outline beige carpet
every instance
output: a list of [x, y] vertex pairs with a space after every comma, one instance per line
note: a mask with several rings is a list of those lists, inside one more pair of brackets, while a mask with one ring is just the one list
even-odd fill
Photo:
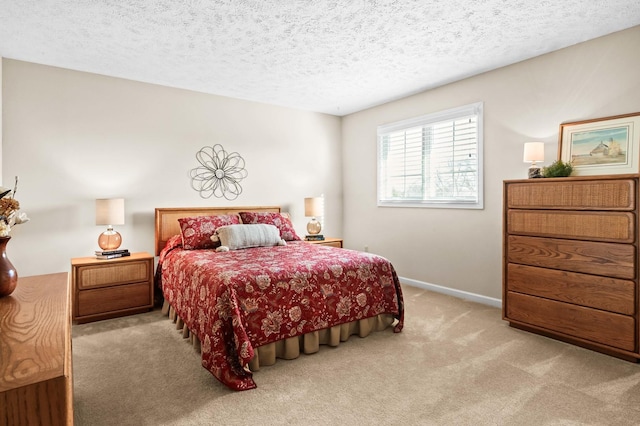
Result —
[[76, 425], [297, 425], [302, 424], [375, 425], [640, 425], [640, 365], [628, 362], [508, 327], [498, 309], [404, 285], [406, 309], [405, 329], [402, 333], [381, 332], [364, 339], [355, 336], [337, 348], [323, 347], [319, 353], [265, 367], [253, 376], [259, 388], [243, 392], [229, 391], [199, 365], [199, 356], [159, 311], [73, 327], [74, 408]]

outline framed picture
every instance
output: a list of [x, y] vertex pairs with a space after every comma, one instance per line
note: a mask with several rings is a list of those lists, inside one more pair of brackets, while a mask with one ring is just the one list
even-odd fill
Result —
[[559, 156], [561, 161], [573, 164], [573, 175], [596, 175], [634, 173], [639, 173], [640, 145], [640, 112], [635, 113], [560, 124]]

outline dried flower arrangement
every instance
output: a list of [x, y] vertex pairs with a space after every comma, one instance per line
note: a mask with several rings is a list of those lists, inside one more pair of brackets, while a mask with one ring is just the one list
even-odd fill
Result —
[[18, 177], [16, 176], [13, 190], [0, 187], [0, 237], [8, 237], [13, 226], [27, 222], [29, 219], [25, 212], [20, 212], [20, 203], [14, 198], [17, 190]]

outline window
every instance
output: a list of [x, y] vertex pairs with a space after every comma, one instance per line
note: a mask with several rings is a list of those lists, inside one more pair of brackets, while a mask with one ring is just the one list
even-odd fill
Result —
[[385, 125], [378, 126], [378, 206], [460, 208], [483, 209], [482, 154], [482, 141], [483, 105], [482, 102]]

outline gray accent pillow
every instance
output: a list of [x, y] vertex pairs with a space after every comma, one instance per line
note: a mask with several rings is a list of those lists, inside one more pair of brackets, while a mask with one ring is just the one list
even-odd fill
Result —
[[230, 225], [217, 228], [213, 236], [211, 237], [212, 241], [219, 241], [222, 245], [216, 250], [220, 251], [235, 250], [254, 247], [268, 247], [280, 245], [286, 245], [285, 241], [281, 239], [279, 230], [276, 226], [268, 224], [238, 224], [234, 225]]

